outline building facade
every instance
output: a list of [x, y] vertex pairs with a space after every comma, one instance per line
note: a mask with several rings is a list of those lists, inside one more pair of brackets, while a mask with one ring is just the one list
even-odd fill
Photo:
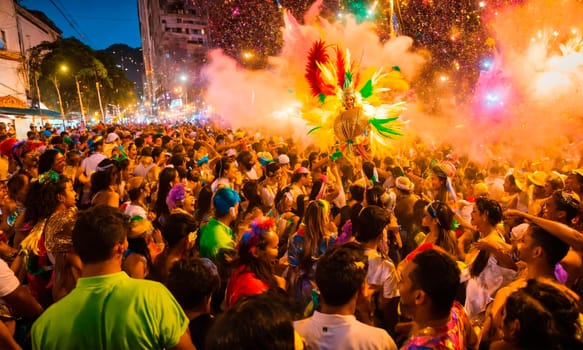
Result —
[[204, 1], [198, 0], [138, 0], [138, 7], [145, 73], [145, 101], [151, 105], [151, 110], [153, 114], [173, 108], [175, 105], [174, 101], [179, 101], [182, 107], [195, 102], [202, 85], [200, 77], [200, 68], [205, 61], [205, 56], [209, 46], [208, 23], [208, 13]]
[[61, 37], [62, 32], [41, 12], [28, 10], [16, 4], [14, 0], [0, 0], [0, 97], [11, 96], [30, 106], [30, 100], [32, 95], [27, 65], [27, 60], [30, 49], [44, 41], [52, 42]]

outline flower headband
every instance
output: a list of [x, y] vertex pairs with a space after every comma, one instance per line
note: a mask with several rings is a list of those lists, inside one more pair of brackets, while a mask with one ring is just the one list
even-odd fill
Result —
[[261, 235], [266, 234], [274, 229], [275, 225], [275, 221], [271, 218], [260, 218], [253, 221], [248, 231], [244, 233], [241, 239], [240, 243], [248, 246], [251, 248], [257, 247], [259, 244]]
[[181, 183], [177, 183], [179, 184], [174, 185], [169, 192], [166, 198], [166, 203], [170, 209], [172, 209], [176, 207], [177, 203], [185, 200], [186, 196], [186, 189], [185, 184]]
[[47, 182], [48, 181], [57, 181], [60, 179], [60, 175], [56, 172], [52, 170], [50, 170], [46, 172], [39, 176], [38, 181], [41, 185]]

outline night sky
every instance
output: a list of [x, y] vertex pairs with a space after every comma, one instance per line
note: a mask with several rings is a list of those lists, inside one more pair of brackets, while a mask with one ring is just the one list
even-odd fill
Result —
[[[62, 30], [64, 38], [75, 37], [94, 49], [104, 49], [113, 44], [121, 43], [134, 47], [141, 47], [137, 6], [137, 0], [20, 0], [20, 4], [28, 9], [42, 11]], [[66, 17], [61, 14], [54, 4], [64, 12]]]

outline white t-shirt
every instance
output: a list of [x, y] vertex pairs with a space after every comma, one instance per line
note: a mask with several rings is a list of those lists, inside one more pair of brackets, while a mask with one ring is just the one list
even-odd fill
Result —
[[0, 259], [0, 299], [10, 294], [16, 290], [20, 285], [19, 281], [5, 261], [2, 259]]
[[84, 171], [86, 176], [91, 176], [91, 175], [96, 169], [99, 163], [103, 160], [107, 158], [104, 154], [100, 153], [93, 153], [93, 154], [83, 160], [81, 164], [81, 167]]
[[382, 296], [387, 299], [388, 299], [400, 296], [398, 286], [398, 281], [396, 269], [393, 263], [389, 260], [385, 259], [374, 249], [366, 249], [365, 253], [368, 257], [368, 266], [367, 281], [369, 285], [376, 286], [382, 286]]
[[397, 346], [393, 340], [385, 330], [367, 325], [361, 322], [357, 321], [354, 315], [346, 315], [326, 314], [316, 311], [312, 317], [302, 320], [294, 322], [294, 328], [304, 339], [307, 345], [307, 349], [336, 350], [350, 349], [369, 350], [397, 350]]
[[231, 187], [231, 185], [230, 181], [226, 178], [221, 178], [214, 180], [211, 185], [211, 189], [213, 193], [216, 192], [219, 187], [220, 186]]

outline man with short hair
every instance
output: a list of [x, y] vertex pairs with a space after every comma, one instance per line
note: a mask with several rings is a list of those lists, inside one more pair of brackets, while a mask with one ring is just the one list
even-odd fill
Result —
[[527, 270], [526, 278], [544, 278], [555, 279], [555, 265], [559, 263], [566, 255], [570, 247], [558, 238], [550, 234], [539, 226], [534, 224], [530, 224], [524, 235], [519, 241], [517, 246], [519, 254], [520, 260], [526, 262]]
[[73, 245], [83, 264], [81, 277], [71, 293], [47, 309], [35, 323], [32, 328], [32, 341], [34, 349], [194, 349], [188, 330], [188, 319], [175, 299], [162, 284], [151, 281], [130, 278], [121, 268], [122, 259], [128, 246], [127, 237], [130, 227], [128, 217], [124, 215], [116, 208], [105, 206], [97, 206], [79, 214], [72, 235]]
[[430, 249], [412, 253], [405, 259], [399, 284], [399, 288], [401, 299], [401, 313], [413, 319], [413, 330], [401, 349], [453, 349], [460, 350], [473, 348], [474, 339], [470, 338], [471, 330], [467, 316], [461, 304], [454, 302], [460, 283], [460, 271], [455, 261], [446, 253], [437, 249]]
[[215, 210], [215, 216], [211, 218], [207, 224], [201, 228], [200, 241], [200, 256], [215, 260], [221, 250], [235, 250], [235, 236], [233, 231], [229, 225], [237, 218], [240, 199], [239, 194], [234, 190], [228, 187], [218, 189], [213, 199], [213, 203]]
[[190, 321], [189, 326], [191, 338], [197, 349], [204, 349], [205, 340], [207, 334], [214, 322], [214, 318], [211, 313], [211, 296], [220, 288], [220, 280], [217, 267], [207, 258], [199, 259], [179, 260], [172, 266], [169, 276], [166, 280], [166, 285], [182, 307]]
[[306, 340], [308, 349], [387, 349], [396, 350], [397, 348], [393, 340], [385, 330], [367, 325], [358, 321], [354, 315], [359, 296], [363, 295], [367, 289], [366, 281], [368, 266], [368, 260], [363, 247], [356, 243], [348, 243], [331, 248], [319, 258], [315, 276], [316, 283], [320, 292], [321, 311], [316, 311], [312, 317], [294, 322], [294, 329]]

